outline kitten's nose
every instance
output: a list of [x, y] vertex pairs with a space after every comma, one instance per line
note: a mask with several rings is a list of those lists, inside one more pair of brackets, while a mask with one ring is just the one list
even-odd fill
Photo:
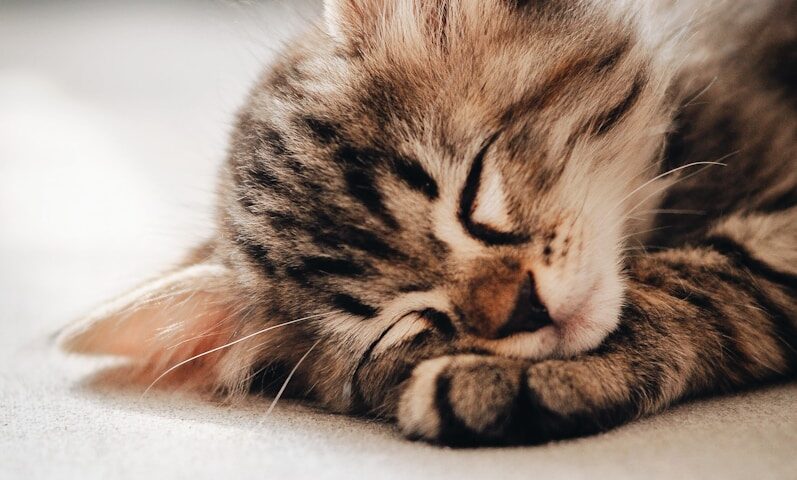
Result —
[[516, 297], [514, 306], [510, 313], [508, 318], [500, 328], [497, 333], [499, 338], [522, 332], [533, 332], [547, 325], [552, 324], [552, 320], [547, 309], [538, 296], [532, 274], [528, 273], [524, 278], [521, 284]]

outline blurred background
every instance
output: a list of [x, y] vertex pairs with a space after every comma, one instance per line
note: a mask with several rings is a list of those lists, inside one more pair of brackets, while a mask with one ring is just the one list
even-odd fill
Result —
[[253, 2], [237, 1], [1, 1], [0, 6], [0, 315], [4, 329], [0, 346], [9, 347], [37, 337], [84, 313], [95, 304], [136, 284], [176, 260], [188, 246], [201, 240], [210, 232], [215, 172], [225, 156], [227, 137], [233, 117], [253, 82], [284, 41], [290, 39], [321, 14], [320, 1], [293, 0]]

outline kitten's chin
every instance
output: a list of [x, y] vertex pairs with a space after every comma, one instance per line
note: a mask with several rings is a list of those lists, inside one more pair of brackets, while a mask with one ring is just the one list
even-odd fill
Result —
[[618, 326], [621, 306], [621, 298], [619, 295], [615, 305], [600, 304], [591, 309], [587, 309], [581, 314], [577, 314], [561, 327], [560, 356], [570, 356], [585, 352], [595, 348]]

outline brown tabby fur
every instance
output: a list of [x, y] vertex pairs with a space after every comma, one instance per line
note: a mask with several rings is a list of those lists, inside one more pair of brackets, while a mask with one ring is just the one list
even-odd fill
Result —
[[[288, 378], [287, 393], [312, 399], [332, 410], [394, 419], [406, 436], [444, 443], [539, 442], [604, 430], [695, 396], [730, 391], [790, 377], [797, 367], [797, 128], [794, 51], [797, 38], [797, 1], [785, 0], [753, 2], [691, 1], [329, 0], [326, 23], [289, 47], [254, 89], [239, 117], [220, 184], [217, 236], [174, 271], [111, 304], [64, 335], [71, 350], [127, 355], [133, 359], [128, 376], [148, 383], [174, 381], [231, 395], [253, 389], [273, 391]], [[529, 319], [549, 318], [532, 328]]]

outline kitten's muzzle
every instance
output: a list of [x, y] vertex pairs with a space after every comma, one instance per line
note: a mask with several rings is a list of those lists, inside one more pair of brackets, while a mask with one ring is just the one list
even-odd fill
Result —
[[516, 297], [514, 305], [508, 317], [502, 326], [496, 331], [496, 337], [501, 338], [523, 332], [533, 332], [553, 323], [548, 311], [544, 304], [540, 300], [535, 287], [532, 274], [528, 273], [522, 281]]
[[474, 277], [469, 281], [464, 293], [462, 313], [462, 319], [467, 325], [467, 330], [479, 337], [490, 339], [499, 339], [525, 332], [534, 332], [553, 323], [552, 317], [538, 294], [533, 274], [528, 270], [511, 266], [500, 265], [488, 267], [483, 266], [482, 273]]

